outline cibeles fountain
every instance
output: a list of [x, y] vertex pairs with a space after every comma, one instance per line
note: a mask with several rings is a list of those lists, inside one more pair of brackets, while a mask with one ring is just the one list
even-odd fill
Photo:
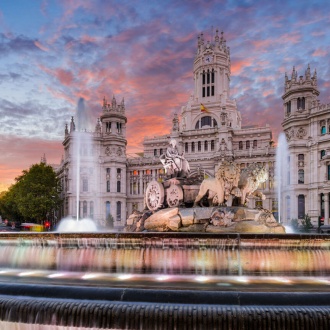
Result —
[[145, 198], [147, 209], [153, 212], [136, 212], [128, 219], [126, 231], [162, 231], [228, 233], [285, 233], [285, 228], [276, 221], [271, 211], [263, 209], [252, 209], [247, 207], [249, 198], [256, 196], [265, 199], [264, 195], [258, 190], [258, 186], [267, 180], [269, 175], [264, 166], [253, 163], [242, 170], [232, 161], [225, 161], [221, 162], [214, 178], [206, 178], [202, 180], [202, 175], [189, 176], [190, 168], [188, 163], [184, 156], [179, 154], [176, 139], [171, 139], [165, 154], [160, 158], [165, 170], [166, 178], [165, 182], [151, 181], [146, 188]]
[[264, 168], [255, 164], [240, 172], [232, 160], [222, 161], [214, 178], [204, 178], [203, 171], [192, 176], [184, 156], [178, 153], [175, 140], [171, 140], [166, 154], [160, 159], [168, 175], [164, 182], [150, 182], [145, 193], [147, 209], [142, 212], [134, 212], [127, 220], [126, 232], [114, 233], [65, 233], [57, 232], [35, 233], [1, 233], [0, 276], [0, 328], [20, 330], [41, 329], [63, 330], [72, 329], [307, 329], [328, 329], [330, 325], [330, 241], [327, 235], [315, 234], [287, 234], [282, 226], [276, 222], [269, 210], [248, 208], [248, 199], [256, 195], [263, 197], [256, 187], [269, 176]]

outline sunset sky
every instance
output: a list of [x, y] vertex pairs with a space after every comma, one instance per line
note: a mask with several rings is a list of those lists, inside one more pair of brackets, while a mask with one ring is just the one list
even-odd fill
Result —
[[281, 130], [283, 82], [286, 71], [290, 78], [293, 65], [301, 76], [309, 63], [313, 73], [317, 69], [321, 103], [330, 103], [330, 2], [326, 0], [288, 0], [233, 1], [183, 0], [136, 1], [120, 0], [0, 0], [0, 192], [8, 187], [23, 170], [40, 161], [41, 157], [45, 152], [48, 163], [59, 163], [63, 153], [62, 143], [65, 125], [75, 113], [79, 98], [83, 97], [91, 118], [94, 123], [101, 113], [101, 105], [104, 95], [110, 101], [114, 94], [119, 102], [125, 97], [127, 120], [128, 153], [142, 151], [143, 137], [169, 133], [174, 112], [180, 114], [181, 107], [186, 103], [193, 89], [192, 68], [199, 33], [203, 32], [206, 40], [210, 39], [213, 30], [224, 31], [224, 36], [231, 51], [231, 90], [243, 117], [243, 125], [270, 123], [275, 139]]

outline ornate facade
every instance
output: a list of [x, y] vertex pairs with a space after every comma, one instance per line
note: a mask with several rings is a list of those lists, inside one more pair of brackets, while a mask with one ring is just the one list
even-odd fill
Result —
[[[238, 110], [236, 102], [231, 98], [230, 87], [231, 71], [230, 50], [223, 35], [217, 31], [213, 41], [205, 41], [202, 33], [198, 38], [197, 51], [193, 65], [193, 92], [186, 105], [182, 107], [180, 116], [174, 115], [171, 128], [168, 134], [161, 136], [145, 137], [143, 145], [144, 149], [143, 155], [130, 158], [126, 155], [126, 119], [124, 102], [118, 105], [114, 97], [110, 105], [103, 99], [103, 112], [93, 133], [95, 162], [93, 170], [86, 171], [85, 178], [96, 181], [94, 187], [80, 192], [80, 213], [91, 217], [104, 224], [111, 215], [115, 228], [122, 228], [129, 214], [136, 209], [140, 210], [144, 208], [144, 194], [147, 184], [152, 180], [164, 180], [164, 171], [159, 158], [165, 151], [171, 138], [178, 142], [178, 147], [190, 164], [191, 174], [202, 173], [206, 176], [214, 176], [221, 161], [232, 160], [243, 169], [253, 162], [264, 165], [269, 172], [269, 180], [259, 188], [267, 198], [265, 200], [257, 199], [250, 200], [251, 207], [263, 207], [277, 212], [277, 203], [274, 186], [275, 150], [270, 126], [242, 126], [241, 112], [244, 108]], [[330, 171], [330, 146], [328, 135], [330, 127], [329, 106], [320, 106], [315, 99], [318, 95], [316, 72], [312, 77], [308, 68], [305, 80], [301, 78], [297, 79], [295, 70], [291, 80], [285, 77], [285, 93], [283, 97], [285, 110], [283, 125], [292, 152], [291, 163], [297, 168], [296, 177], [292, 174], [292, 180], [298, 180], [299, 169], [303, 169], [305, 174], [303, 183], [294, 183], [287, 192], [290, 200], [285, 210], [284, 222], [298, 217], [298, 203], [302, 203], [300, 195], [304, 195], [304, 212], [310, 214], [314, 223], [322, 210], [322, 205], [329, 204], [329, 188], [321, 189], [320, 185], [328, 186]], [[73, 163], [70, 151], [74, 134], [74, 126], [71, 122], [70, 131], [66, 128], [64, 144], [65, 154], [59, 172], [63, 187], [64, 206], [62, 211], [63, 215], [74, 215], [76, 196], [74, 190]], [[329, 218], [329, 207], [324, 207], [324, 215]]]

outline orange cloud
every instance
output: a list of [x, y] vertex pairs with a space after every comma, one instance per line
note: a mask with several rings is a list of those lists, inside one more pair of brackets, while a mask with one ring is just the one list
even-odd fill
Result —
[[253, 64], [253, 60], [248, 58], [247, 58], [243, 60], [235, 60], [233, 64], [232, 62], [231, 69], [232, 73], [237, 75], [243, 71], [241, 70], [245, 67], [251, 66]]
[[42, 44], [38, 41], [35, 41], [34, 43], [36, 47], [37, 47], [42, 50], [46, 52], [49, 52], [49, 48], [48, 48]]

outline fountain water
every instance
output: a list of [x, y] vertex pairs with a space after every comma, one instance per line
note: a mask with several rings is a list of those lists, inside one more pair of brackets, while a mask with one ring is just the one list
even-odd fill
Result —
[[[81, 204], [80, 200], [81, 182], [81, 168], [83, 164], [95, 170], [95, 157], [93, 151], [93, 137], [89, 131], [88, 133], [89, 125], [89, 120], [87, 111], [84, 103], [84, 99], [80, 98], [78, 102], [76, 114], [77, 122], [77, 128], [73, 135], [72, 149], [71, 152], [72, 162], [75, 163], [75, 172], [74, 174], [76, 190], [76, 220], [70, 217], [61, 220], [57, 228], [57, 231], [62, 232], [93, 232], [97, 231], [97, 227], [92, 219], [84, 218], [84, 214], [81, 215]], [[89, 189], [94, 189], [91, 186], [91, 182], [89, 182]]]
[[278, 214], [278, 222], [282, 224], [283, 220], [282, 217], [284, 209], [283, 204], [284, 206], [283, 199], [283, 193], [289, 183], [290, 169], [288, 146], [286, 139], [285, 133], [280, 133], [278, 140], [278, 144], [276, 152], [276, 163], [275, 170], [276, 188], [277, 192]]

